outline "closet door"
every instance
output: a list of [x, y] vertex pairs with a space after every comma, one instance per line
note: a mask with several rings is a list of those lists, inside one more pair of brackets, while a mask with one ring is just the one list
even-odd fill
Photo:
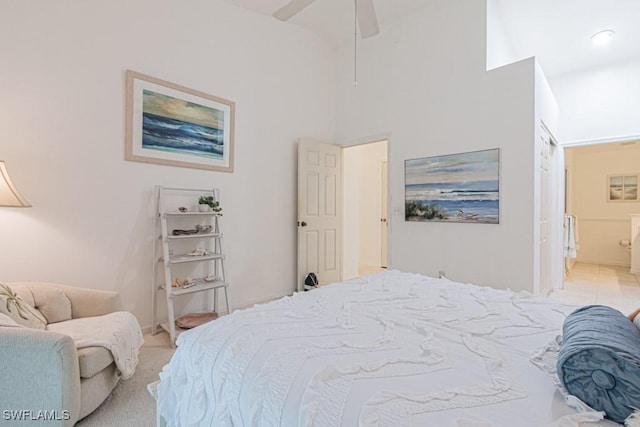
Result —
[[552, 197], [553, 193], [551, 185], [552, 181], [551, 176], [551, 138], [543, 125], [542, 130], [540, 144], [540, 192], [541, 196], [540, 205], [540, 218], [539, 222], [540, 232], [539, 248], [540, 260], [540, 283], [539, 290], [541, 295], [547, 295], [552, 289], [551, 283], [552, 259], [551, 237]]

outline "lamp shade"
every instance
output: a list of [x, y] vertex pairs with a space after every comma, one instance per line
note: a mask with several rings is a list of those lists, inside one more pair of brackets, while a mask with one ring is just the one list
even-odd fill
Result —
[[13, 184], [8, 174], [4, 161], [0, 161], [0, 207], [32, 207], [29, 203], [18, 191]]

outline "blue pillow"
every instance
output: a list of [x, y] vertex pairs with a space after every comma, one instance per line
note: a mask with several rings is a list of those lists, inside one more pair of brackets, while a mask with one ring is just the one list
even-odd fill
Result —
[[569, 392], [596, 410], [605, 412], [608, 419], [621, 423], [640, 406], [640, 330], [620, 312], [610, 307], [595, 305], [580, 308], [569, 315], [563, 325], [563, 340], [558, 354], [557, 373], [560, 380]]

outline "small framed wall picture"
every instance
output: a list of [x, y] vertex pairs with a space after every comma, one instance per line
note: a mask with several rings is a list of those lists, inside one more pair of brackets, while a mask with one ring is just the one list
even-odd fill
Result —
[[235, 102], [132, 71], [126, 70], [126, 87], [127, 91], [125, 159], [132, 161], [226, 172], [233, 172]]
[[609, 175], [607, 178], [607, 200], [611, 202], [620, 202], [627, 201], [638, 202], [638, 174], [625, 174], [623, 175]]

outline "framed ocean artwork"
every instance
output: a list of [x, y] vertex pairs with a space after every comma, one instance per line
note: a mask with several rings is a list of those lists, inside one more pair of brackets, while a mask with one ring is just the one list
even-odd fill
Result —
[[499, 224], [500, 200], [500, 148], [487, 150], [415, 159], [405, 160], [405, 220], [423, 222], [455, 222], [493, 224]]
[[233, 172], [234, 134], [234, 120], [235, 106], [234, 102], [129, 70], [126, 71], [127, 92], [125, 160], [226, 172]]

